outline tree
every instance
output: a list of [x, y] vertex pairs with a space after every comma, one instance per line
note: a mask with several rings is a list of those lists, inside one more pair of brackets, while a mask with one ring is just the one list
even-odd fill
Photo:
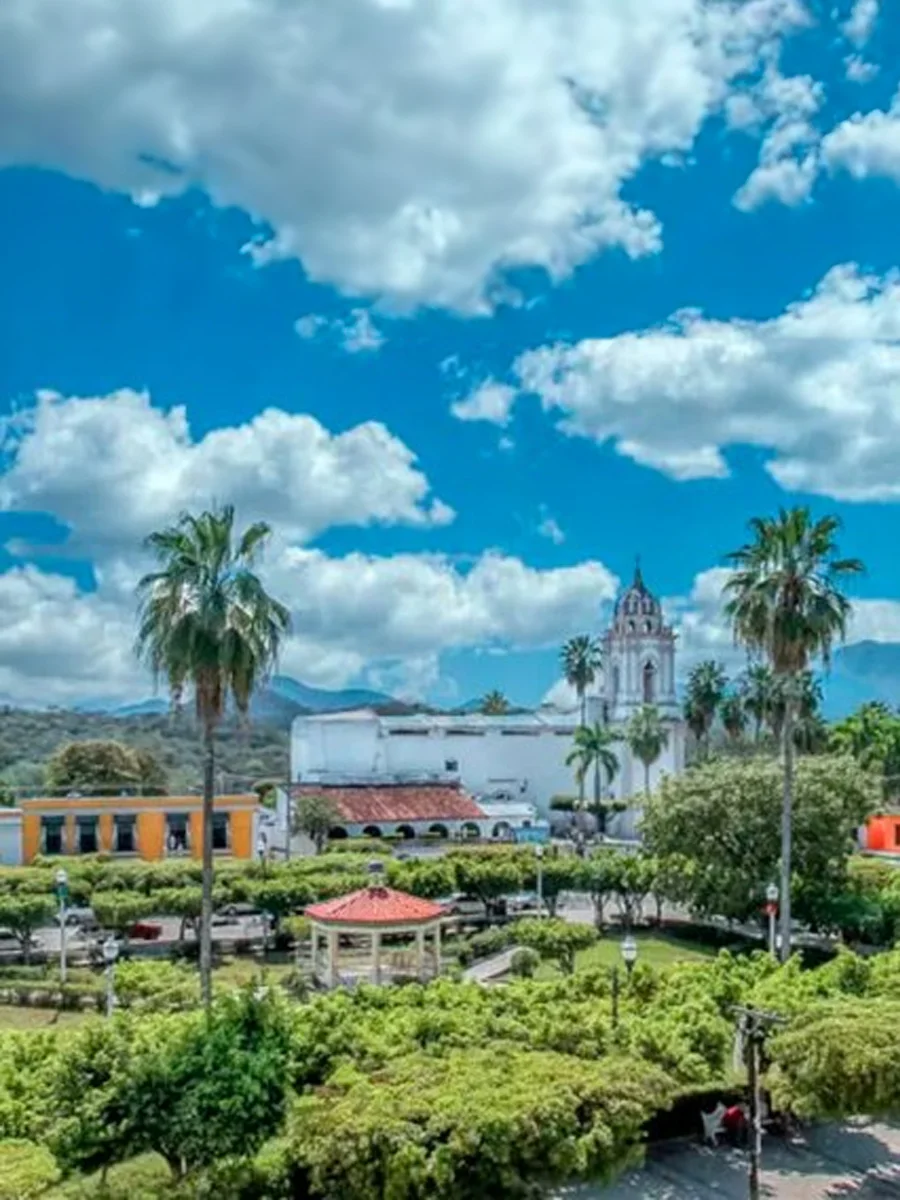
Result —
[[47, 787], [51, 792], [66, 793], [73, 791], [91, 794], [118, 794], [124, 790], [160, 794], [164, 794], [166, 785], [165, 774], [160, 764], [149, 751], [133, 749], [115, 740], [87, 740], [66, 743], [60, 746], [48, 761], [46, 772]]
[[765, 663], [757, 663], [750, 666], [742, 678], [740, 684], [740, 694], [744, 707], [754, 724], [754, 742], [759, 743], [763, 727], [769, 723], [774, 693], [774, 678], [771, 668]]
[[[668, 777], [644, 807], [643, 830], [646, 849], [658, 860], [677, 858], [683, 891], [681, 897], [698, 915], [744, 920], [759, 914], [767, 886], [777, 879], [780, 846], [781, 772], [778, 763], [770, 759], [726, 759], [697, 767], [679, 778]], [[855, 832], [879, 802], [877, 781], [851, 759], [816, 755], [799, 760], [796, 779], [795, 844], [792, 859], [793, 880], [798, 899], [797, 918], [818, 925], [832, 900], [847, 888], [848, 861], [855, 848]]]
[[230, 506], [196, 515], [186, 514], [173, 526], [151, 535], [146, 544], [157, 560], [158, 570], [145, 576], [137, 586], [140, 602], [138, 651], [157, 676], [166, 678], [176, 708], [180, 707], [186, 688], [192, 688], [204, 749], [202, 864], [203, 900], [200, 935], [201, 984], [205, 1006], [211, 1004], [211, 936], [213, 873], [213, 810], [215, 786], [215, 736], [230, 697], [242, 718], [246, 718], [254, 692], [272, 669], [290, 622], [288, 609], [268, 594], [253, 569], [270, 536], [270, 526], [258, 521], [239, 535], [234, 526], [234, 508]]
[[335, 804], [329, 797], [319, 794], [302, 794], [294, 799], [292, 804], [293, 826], [294, 832], [307, 836], [314, 842], [316, 853], [320, 854], [325, 847], [330, 832], [339, 822], [339, 815]]
[[650, 793], [650, 768], [659, 758], [668, 742], [668, 731], [662, 721], [658, 709], [650, 705], [644, 705], [633, 714], [626, 731], [626, 739], [633, 754], [644, 766], [645, 795]]
[[598, 821], [600, 834], [605, 833], [608, 814], [617, 807], [603, 802], [601, 776], [605, 776], [607, 786], [611, 783], [619, 769], [619, 759], [612, 747], [620, 740], [619, 736], [603, 724], [598, 722], [591, 726], [580, 726], [575, 730], [573, 740], [574, 744], [566, 759], [566, 766], [575, 766], [575, 777], [582, 796], [584, 781], [589, 771], [593, 773], [593, 802], [591, 808]]
[[832, 727], [829, 736], [829, 747], [833, 752], [850, 754], [864, 768], [875, 771], [882, 779], [886, 799], [896, 794], [900, 780], [900, 717], [882, 702], [871, 702], [861, 706], [857, 711]]
[[573, 923], [557, 918], [528, 918], [516, 922], [509, 928], [513, 943], [536, 951], [544, 960], [556, 962], [564, 975], [574, 973], [577, 952], [593, 945], [597, 939], [597, 930], [590, 925]]
[[566, 682], [575, 690], [580, 705], [580, 725], [586, 725], [586, 694], [588, 689], [595, 681], [602, 666], [602, 649], [599, 640], [586, 634], [571, 637], [564, 645], [561, 652], [561, 661]]
[[851, 605], [840, 588], [846, 580], [864, 571], [859, 559], [840, 558], [836, 538], [841, 523], [833, 515], [815, 521], [807, 507], [780, 511], [776, 518], [754, 518], [750, 525], [752, 539], [728, 557], [734, 570], [725, 585], [726, 612], [732, 624], [736, 640], [752, 654], [761, 655], [783, 685], [783, 800], [781, 818], [781, 892], [780, 904], [781, 952], [785, 958], [790, 955], [791, 923], [792, 822], [795, 734], [799, 679], [817, 657], [828, 667], [834, 642], [844, 639]]
[[30, 956], [34, 941], [34, 932], [50, 919], [54, 906], [50, 896], [23, 893], [19, 895], [0, 895], [0, 927], [8, 929], [20, 945], [26, 965], [30, 963]]
[[709, 736], [727, 684], [727, 678], [723, 667], [715, 661], [708, 660], [697, 664], [689, 674], [686, 687], [685, 714], [691, 728], [698, 740], [699, 748], [704, 755], [708, 753], [709, 745]]
[[746, 728], [747, 720], [747, 713], [744, 701], [740, 694], [732, 692], [724, 696], [720, 704], [719, 713], [726, 734], [733, 744], [740, 741]]
[[132, 927], [148, 915], [152, 903], [149, 897], [134, 893], [110, 890], [96, 892], [92, 895], [91, 902], [96, 919], [103, 928], [111, 931], [120, 939], [126, 942]]
[[510, 703], [504, 694], [498, 690], [492, 690], [485, 695], [482, 699], [480, 709], [481, 713], [485, 715], [506, 715], [510, 710]]

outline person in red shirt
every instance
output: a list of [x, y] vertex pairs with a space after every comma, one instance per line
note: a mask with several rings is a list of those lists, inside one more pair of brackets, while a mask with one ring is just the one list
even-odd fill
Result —
[[746, 1139], [747, 1127], [747, 1118], [743, 1106], [739, 1104], [734, 1104], [726, 1108], [722, 1121], [726, 1136], [731, 1143], [736, 1145], [743, 1144]]

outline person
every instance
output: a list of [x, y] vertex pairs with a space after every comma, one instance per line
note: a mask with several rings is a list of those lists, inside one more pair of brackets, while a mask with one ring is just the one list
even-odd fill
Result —
[[738, 1145], [745, 1143], [747, 1132], [747, 1117], [743, 1105], [739, 1104], [732, 1104], [726, 1108], [722, 1118], [725, 1134], [731, 1144]]

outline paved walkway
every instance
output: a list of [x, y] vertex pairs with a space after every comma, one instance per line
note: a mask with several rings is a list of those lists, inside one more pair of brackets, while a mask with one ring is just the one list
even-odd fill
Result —
[[463, 972], [463, 979], [467, 981], [486, 983], [491, 981], [497, 977], [508, 974], [512, 959], [519, 947], [513, 946], [495, 955], [475, 963]]
[[[841, 1126], [821, 1126], [808, 1131], [802, 1137], [787, 1141], [772, 1137], [764, 1140], [761, 1196], [790, 1200], [900, 1200], [900, 1126], [861, 1121]], [[747, 1155], [732, 1149], [679, 1145], [654, 1148], [644, 1168], [631, 1172], [609, 1187], [582, 1185], [561, 1188], [548, 1194], [551, 1200], [745, 1200], [748, 1194]]]

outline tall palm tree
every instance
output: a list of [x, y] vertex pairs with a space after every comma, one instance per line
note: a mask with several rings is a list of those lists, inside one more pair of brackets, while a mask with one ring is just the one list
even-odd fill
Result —
[[686, 690], [685, 709], [685, 716], [692, 730], [698, 738], [698, 742], [704, 753], [708, 753], [710, 733], [727, 685], [727, 677], [723, 667], [715, 661], [709, 660], [697, 664], [689, 673]]
[[234, 527], [234, 508], [228, 506], [196, 515], [184, 514], [177, 523], [148, 537], [146, 545], [157, 561], [157, 570], [142, 578], [138, 586], [139, 608], [137, 651], [158, 678], [166, 679], [175, 707], [180, 707], [186, 689], [192, 690], [203, 739], [204, 753], [200, 965], [202, 997], [207, 1008], [211, 1000], [211, 934], [213, 874], [213, 808], [215, 784], [215, 732], [231, 699], [242, 718], [247, 715], [254, 690], [273, 668], [283, 637], [289, 629], [289, 610], [268, 595], [253, 569], [271, 533], [268, 525], [258, 521], [239, 534]]
[[496, 689], [487, 693], [482, 699], [480, 709], [481, 713], [485, 715], [502, 715], [507, 714], [510, 710], [510, 703], [503, 693]]
[[782, 732], [784, 767], [781, 843], [780, 921], [783, 959], [790, 955], [792, 820], [794, 771], [794, 730], [800, 678], [817, 657], [828, 667], [834, 642], [844, 638], [851, 606], [840, 587], [846, 580], [863, 572], [861, 560], [839, 557], [836, 535], [841, 523], [833, 515], [815, 521], [807, 507], [781, 511], [775, 518], [755, 518], [750, 522], [751, 540], [728, 557], [734, 569], [725, 586], [726, 610], [738, 642], [754, 654], [761, 655], [783, 684], [785, 705]]
[[603, 803], [601, 776], [605, 776], [607, 787], [612, 781], [619, 770], [619, 761], [613, 747], [620, 739], [608, 726], [598, 722], [592, 725], [582, 725], [575, 729], [573, 740], [573, 746], [566, 759], [566, 765], [576, 767], [575, 775], [582, 797], [584, 790], [584, 780], [589, 772], [593, 771], [593, 810], [598, 820], [600, 834], [605, 833], [607, 812], [610, 806]]
[[766, 662], [752, 664], [742, 678], [740, 686], [744, 707], [754, 724], [754, 742], [759, 743], [763, 727], [769, 722], [772, 708], [775, 684], [771, 667]]
[[645, 794], [650, 795], [650, 768], [659, 758], [668, 742], [669, 732], [663, 723], [658, 709], [651, 705], [644, 705], [634, 713], [627, 727], [626, 736], [629, 746], [633, 753], [644, 766], [644, 785]]
[[735, 743], [739, 741], [743, 735], [747, 724], [747, 712], [744, 699], [740, 694], [732, 692], [724, 696], [720, 704], [719, 712], [723, 727], [730, 740]]
[[571, 637], [563, 646], [561, 652], [561, 659], [565, 680], [575, 691], [579, 701], [581, 726], [586, 724], [586, 691], [595, 681], [602, 666], [602, 649], [599, 640], [586, 634]]

